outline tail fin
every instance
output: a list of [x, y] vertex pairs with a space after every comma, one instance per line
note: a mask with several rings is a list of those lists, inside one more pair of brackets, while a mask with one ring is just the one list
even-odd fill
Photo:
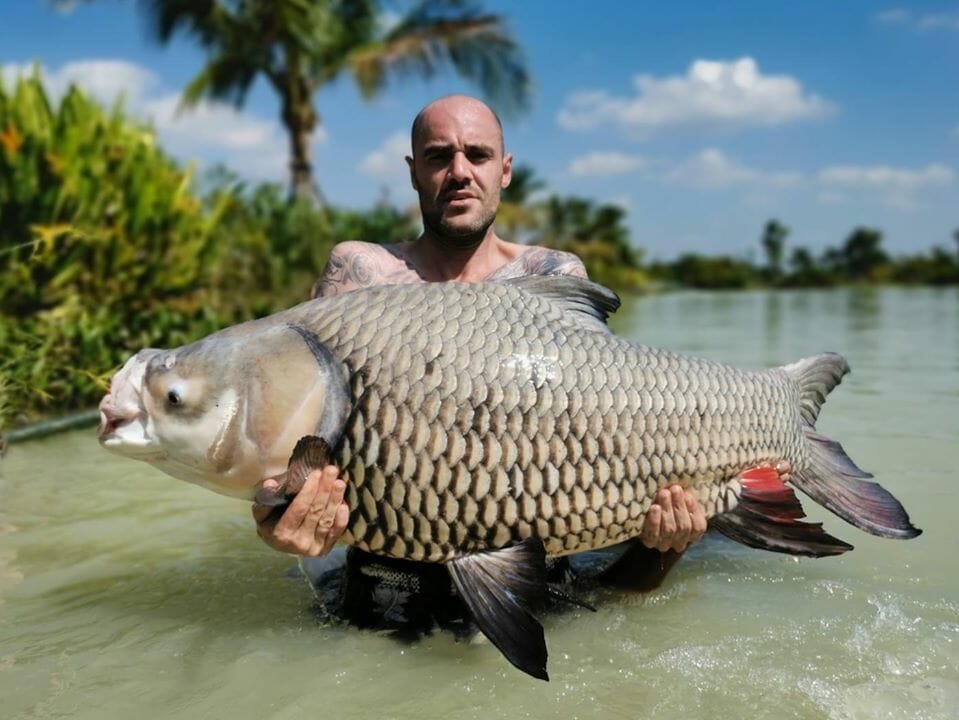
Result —
[[799, 385], [801, 410], [809, 458], [806, 467], [793, 473], [791, 482], [814, 500], [856, 527], [877, 536], [906, 539], [918, 536], [922, 531], [912, 525], [908, 515], [898, 500], [878, 484], [867, 480], [873, 476], [857, 467], [840, 445], [815, 431], [815, 422], [826, 396], [850, 369], [842, 356], [832, 353], [827, 353], [802, 360], [782, 368]]
[[827, 396], [841, 381], [850, 369], [844, 357], [835, 353], [825, 353], [806, 358], [781, 368], [799, 385], [800, 391], [801, 415], [807, 425], [814, 427], [821, 408]]

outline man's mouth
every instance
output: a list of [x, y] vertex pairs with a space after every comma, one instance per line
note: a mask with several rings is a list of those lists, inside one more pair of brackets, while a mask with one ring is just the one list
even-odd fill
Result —
[[453, 192], [444, 194], [442, 199], [448, 203], [461, 202], [477, 198], [474, 194], [466, 192]]

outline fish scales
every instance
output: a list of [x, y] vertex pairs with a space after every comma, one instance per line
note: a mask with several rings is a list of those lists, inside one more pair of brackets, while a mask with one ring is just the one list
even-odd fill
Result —
[[[345, 295], [324, 300], [321, 313], [309, 305], [291, 312], [291, 319], [310, 329], [349, 370], [354, 404], [338, 457], [347, 478], [348, 502], [353, 512], [344, 540], [370, 552], [434, 562], [513, 544], [533, 535], [541, 537], [549, 554], [562, 555], [613, 544], [638, 534], [657, 490], [678, 481], [691, 489], [710, 517], [733, 508], [738, 498], [737, 473], [754, 464], [787, 457], [800, 469], [805, 456], [800, 425], [798, 388], [781, 369], [749, 372], [644, 346], [575, 324], [557, 303], [504, 286], [437, 285], [405, 292], [401, 286], [373, 289], [360, 298]], [[464, 331], [463, 316], [449, 310], [469, 307], [470, 324]], [[342, 331], [362, 324], [364, 333]]]

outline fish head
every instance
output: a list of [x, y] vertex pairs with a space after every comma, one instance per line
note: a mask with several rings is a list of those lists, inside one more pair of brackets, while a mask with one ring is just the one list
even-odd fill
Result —
[[[100, 403], [100, 442], [107, 450], [152, 464], [168, 474], [226, 495], [251, 498], [264, 479], [284, 474], [296, 441], [326, 426], [336, 426], [328, 419], [343, 419], [344, 410], [331, 401], [331, 370], [320, 366], [308, 343], [288, 326], [253, 326], [232, 328], [189, 345], [171, 350], [146, 349], [131, 357], [112, 380], [110, 391]], [[327, 437], [334, 442], [339, 435]]]
[[[237, 387], [229, 385], [230, 368], [211, 362], [209, 343], [201, 342], [171, 350], [145, 349], [130, 358], [112, 380], [110, 391], [101, 401], [99, 439], [102, 446], [110, 451], [155, 465], [172, 475], [203, 485], [210, 485], [216, 476], [229, 474], [241, 460], [243, 402]], [[228, 366], [230, 354], [225, 351]]]

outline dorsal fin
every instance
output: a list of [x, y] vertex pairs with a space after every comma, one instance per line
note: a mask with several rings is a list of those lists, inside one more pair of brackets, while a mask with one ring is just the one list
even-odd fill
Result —
[[620, 300], [617, 294], [608, 288], [585, 279], [569, 276], [528, 276], [508, 279], [500, 282], [514, 286], [532, 294], [547, 298], [574, 313], [576, 320], [581, 322], [590, 329], [608, 331], [606, 324], [607, 318], [620, 307]]

